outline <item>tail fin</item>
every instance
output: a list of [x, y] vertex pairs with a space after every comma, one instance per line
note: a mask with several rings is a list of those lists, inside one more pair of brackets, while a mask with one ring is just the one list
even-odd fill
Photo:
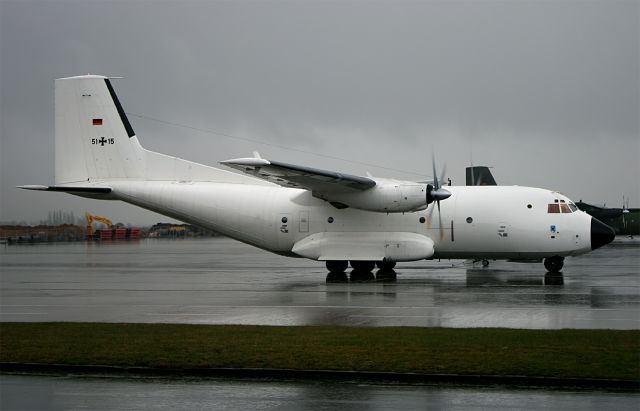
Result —
[[82, 182], [119, 179], [130, 179], [188, 181], [207, 181], [241, 183], [257, 183], [254, 179], [241, 175], [146, 150], [141, 146], [108, 77], [93, 75], [57, 79], [55, 85], [55, 185]]
[[60, 184], [103, 179], [126, 178], [144, 178], [144, 153], [108, 78], [102, 76], [88, 75], [55, 80], [55, 183]]

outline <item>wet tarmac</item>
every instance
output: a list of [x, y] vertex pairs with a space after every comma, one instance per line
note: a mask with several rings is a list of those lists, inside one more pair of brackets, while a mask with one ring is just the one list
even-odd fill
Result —
[[640, 401], [640, 394], [619, 392], [534, 389], [508, 389], [501, 387], [469, 387], [371, 384], [364, 382], [340, 382], [217, 380], [144, 378], [41, 376], [0, 375], [0, 409], [5, 410], [72, 410], [79, 409], [102, 410], [135, 410], [139, 409], [176, 410], [204, 409], [211, 410], [404, 410], [427, 409], [468, 410], [488, 409], [495, 410], [513, 410], [517, 409], [578, 411], [611, 409], [620, 410], [636, 410]]
[[462, 260], [432, 261], [398, 264], [393, 276], [380, 272], [362, 275], [350, 272], [341, 277], [328, 276], [323, 264], [309, 260], [280, 257], [228, 239], [217, 238], [202, 240], [146, 240], [135, 243], [63, 243], [38, 245], [4, 246], [0, 247], [0, 321], [75, 321], [293, 325], [412, 326], [445, 327], [506, 327], [542, 329], [585, 328], [640, 329], [640, 241], [620, 238], [610, 245], [583, 256], [566, 259], [563, 274], [546, 274], [542, 264], [493, 262], [488, 267]]

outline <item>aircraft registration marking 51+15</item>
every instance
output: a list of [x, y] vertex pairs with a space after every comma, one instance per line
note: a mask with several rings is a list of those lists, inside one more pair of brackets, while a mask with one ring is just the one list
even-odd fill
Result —
[[429, 183], [357, 176], [267, 160], [258, 156], [222, 161], [224, 165], [240, 170], [240, 174], [146, 150], [141, 146], [108, 78], [103, 76], [88, 75], [55, 80], [55, 186], [19, 186], [24, 189], [65, 192], [88, 198], [124, 201], [193, 224], [205, 227], [235, 239], [281, 255], [325, 261], [329, 272], [343, 272], [350, 265], [357, 270], [392, 269], [396, 262], [446, 258], [545, 260], [546, 269], [555, 273], [562, 268], [564, 257], [586, 253], [613, 241], [614, 233], [611, 228], [578, 209], [570, 199], [560, 193], [543, 189], [514, 186], [441, 186], [433, 165], [434, 181]]

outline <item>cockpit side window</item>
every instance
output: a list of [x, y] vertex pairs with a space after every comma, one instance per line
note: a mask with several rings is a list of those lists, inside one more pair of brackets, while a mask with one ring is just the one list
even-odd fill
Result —
[[569, 203], [569, 206], [572, 212], [574, 212], [578, 210], [578, 207], [573, 203]]
[[553, 204], [548, 204], [548, 213], [560, 213], [560, 206], [559, 204], [555, 204], [551, 203]]
[[571, 211], [569, 207], [566, 203], [561, 203], [560, 206], [561, 212], [564, 213], [571, 213]]

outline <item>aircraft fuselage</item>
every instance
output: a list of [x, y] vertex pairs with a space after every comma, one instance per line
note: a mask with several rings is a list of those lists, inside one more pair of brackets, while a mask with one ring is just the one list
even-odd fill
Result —
[[432, 258], [477, 258], [518, 259], [576, 255], [591, 251], [591, 217], [582, 211], [567, 213], [548, 213], [548, 204], [569, 203], [569, 199], [557, 192], [530, 187], [452, 186], [447, 188], [453, 195], [441, 204], [442, 235], [437, 211], [428, 209], [416, 212], [396, 213], [369, 212], [350, 208], [337, 209], [326, 201], [313, 197], [308, 190], [286, 188], [261, 182], [254, 185], [226, 183], [148, 181], [108, 182], [113, 189], [111, 198], [122, 200], [194, 224], [200, 225], [243, 242], [283, 255], [299, 256], [291, 252], [295, 243], [315, 233], [360, 233], [364, 237], [369, 232], [387, 233], [396, 232], [416, 233], [433, 239], [435, 252]]

